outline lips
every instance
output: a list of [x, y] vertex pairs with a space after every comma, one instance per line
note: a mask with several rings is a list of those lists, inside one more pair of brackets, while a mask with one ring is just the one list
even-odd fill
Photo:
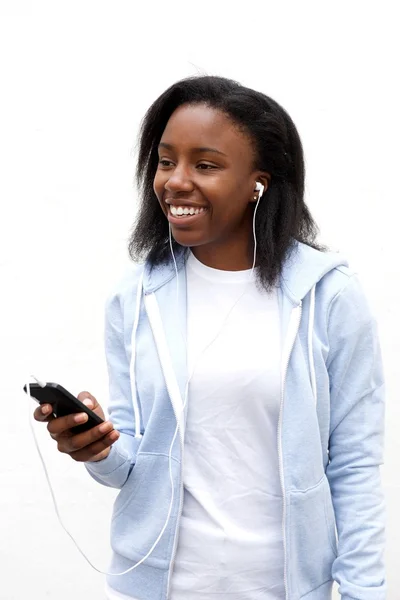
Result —
[[206, 209], [202, 207], [200, 208], [191, 206], [191, 207], [180, 205], [178, 206], [170, 205], [169, 208], [170, 213], [174, 216], [179, 216], [177, 217], [186, 216], [191, 216], [196, 215], [201, 213]]
[[175, 223], [178, 221], [190, 221], [207, 211], [207, 207], [194, 202], [186, 201], [181, 199], [177, 199], [167, 198], [165, 202], [168, 208], [168, 220], [173, 223]]
[[168, 221], [176, 227], [182, 227], [184, 228], [190, 224], [194, 223], [199, 219], [203, 218], [208, 209], [205, 207], [198, 204], [181, 200], [167, 199], [165, 201], [168, 209], [167, 214]]
[[199, 209], [201, 208], [206, 209], [207, 207], [201, 204], [187, 200], [176, 198], [167, 198], [166, 197], [165, 202], [168, 206], [173, 206], [177, 208], [181, 207], [184, 208], [189, 208]]

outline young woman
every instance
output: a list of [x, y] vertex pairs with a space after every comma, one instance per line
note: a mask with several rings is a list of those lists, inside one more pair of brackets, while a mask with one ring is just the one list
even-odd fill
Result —
[[[384, 406], [382, 366], [375, 324], [357, 277], [338, 254], [322, 251], [315, 243], [316, 227], [304, 201], [304, 167], [302, 147], [297, 130], [287, 113], [269, 97], [221, 77], [198, 77], [178, 82], [161, 95], [149, 109], [142, 125], [137, 173], [141, 189], [141, 205], [130, 243], [131, 257], [146, 259], [128, 273], [107, 304], [105, 341], [110, 380], [110, 422], [84, 433], [73, 434], [79, 415], [52, 419], [47, 426], [60, 451], [83, 463], [98, 482], [120, 489], [112, 519], [112, 560], [107, 585], [108, 598], [131, 600], [329, 600], [335, 578], [343, 600], [384, 600], [386, 585], [383, 561], [384, 541], [384, 504], [379, 470], [383, 454]], [[84, 392], [78, 396], [104, 418], [101, 407], [90, 393]], [[50, 407], [34, 412], [37, 420], [49, 419]]]

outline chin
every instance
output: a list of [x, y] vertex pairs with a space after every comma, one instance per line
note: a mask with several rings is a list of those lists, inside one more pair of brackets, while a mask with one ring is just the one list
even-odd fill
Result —
[[189, 230], [185, 231], [181, 229], [175, 231], [172, 227], [172, 235], [176, 242], [180, 245], [184, 247], [191, 247], [200, 246], [205, 244], [208, 242], [199, 234]]

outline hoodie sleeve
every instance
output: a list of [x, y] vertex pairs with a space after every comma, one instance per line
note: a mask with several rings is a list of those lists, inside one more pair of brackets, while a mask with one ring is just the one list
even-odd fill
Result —
[[330, 380], [331, 406], [328, 477], [330, 485], [338, 535], [338, 555], [333, 564], [332, 576], [338, 583], [342, 600], [386, 600], [386, 582], [384, 566], [385, 524], [385, 500], [381, 484], [380, 467], [383, 463], [384, 445], [384, 422], [385, 410], [383, 374], [381, 354], [376, 325], [357, 277], [353, 274], [331, 303], [328, 325], [330, 347], [327, 363]]
[[[85, 466], [91, 476], [100, 483], [110, 487], [122, 488], [126, 481], [135, 463], [138, 448], [141, 440], [135, 437], [135, 419], [132, 401], [130, 374], [130, 365], [127, 357], [124, 338], [123, 303], [123, 293], [117, 292], [107, 300], [105, 314], [105, 350], [109, 381], [109, 403], [108, 410], [110, 418], [114, 426], [120, 433], [120, 437], [112, 446], [108, 457], [98, 462], [86, 462]], [[136, 290], [129, 289], [130, 296], [135, 297]]]

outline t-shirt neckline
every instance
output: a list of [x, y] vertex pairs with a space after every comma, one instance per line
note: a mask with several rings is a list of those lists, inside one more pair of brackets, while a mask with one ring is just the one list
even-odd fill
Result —
[[241, 283], [254, 281], [255, 277], [255, 273], [251, 269], [236, 271], [229, 271], [212, 268], [204, 264], [195, 257], [192, 251], [190, 251], [187, 261], [187, 267], [196, 275], [210, 281], [218, 283]]

